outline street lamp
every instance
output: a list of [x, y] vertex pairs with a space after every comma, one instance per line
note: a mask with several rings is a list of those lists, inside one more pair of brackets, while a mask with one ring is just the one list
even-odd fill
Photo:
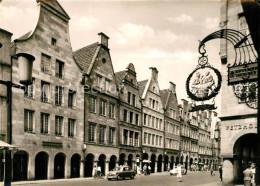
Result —
[[[19, 73], [20, 83], [27, 86], [27, 85], [31, 84], [32, 78], [32, 72], [33, 62], [35, 59], [35, 57], [27, 53], [18, 53], [16, 55], [18, 59], [19, 69]], [[7, 138], [7, 143], [12, 144], [12, 87], [18, 88], [25, 89], [25, 87], [14, 83], [10, 80], [11, 81], [6, 81], [0, 80], [0, 84], [6, 85], [7, 89], [7, 133], [6, 140]], [[11, 150], [8, 148], [6, 148], [4, 153], [5, 155], [4, 160], [5, 164], [4, 177], [4, 185], [7, 186], [11, 186], [12, 174], [12, 167]], [[12, 56], [11, 58], [11, 69], [12, 67]], [[2, 45], [1, 43], [0, 47], [0, 49]]]

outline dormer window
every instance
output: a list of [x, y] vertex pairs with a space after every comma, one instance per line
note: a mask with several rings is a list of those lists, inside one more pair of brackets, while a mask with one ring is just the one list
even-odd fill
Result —
[[51, 45], [55, 46], [56, 47], [57, 40], [54, 38], [52, 38], [51, 41]]

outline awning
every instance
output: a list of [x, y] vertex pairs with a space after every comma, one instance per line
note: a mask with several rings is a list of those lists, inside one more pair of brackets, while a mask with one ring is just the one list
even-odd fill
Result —
[[0, 140], [0, 149], [6, 149], [13, 150], [17, 149], [17, 147], [9, 144], [5, 142]]

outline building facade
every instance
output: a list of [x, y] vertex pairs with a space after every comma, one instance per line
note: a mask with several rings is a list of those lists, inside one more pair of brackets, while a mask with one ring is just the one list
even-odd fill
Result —
[[150, 67], [151, 75], [150, 79], [139, 82], [140, 90], [140, 95], [142, 103], [143, 122], [142, 125], [142, 147], [143, 153], [142, 160], [151, 160], [151, 165], [150, 163], [152, 173], [157, 172], [162, 172], [164, 165], [163, 155], [164, 153], [164, 114], [163, 105], [161, 99], [159, 86], [158, 79], [158, 70], [154, 67]]
[[127, 164], [132, 168], [134, 168], [134, 165], [140, 166], [140, 161], [142, 153], [141, 142], [142, 127], [141, 126], [142, 123], [141, 118], [142, 113], [141, 106], [141, 100], [139, 94], [139, 88], [138, 84], [134, 65], [131, 63], [127, 66], [126, 70], [115, 73], [116, 78], [119, 89], [120, 94], [119, 117], [119, 148], [119, 165]]
[[82, 48], [74, 52], [74, 56], [79, 66], [82, 68], [84, 75], [83, 81], [85, 92], [84, 103], [85, 111], [84, 115], [85, 119], [84, 140], [85, 148], [85, 162], [84, 173], [85, 177], [92, 177], [92, 171], [94, 166], [101, 166], [101, 172], [105, 175], [117, 165], [119, 154], [118, 141], [119, 99], [119, 95], [117, 89], [117, 85], [109, 50], [108, 41], [109, 37], [103, 33], [99, 33], [100, 38], [100, 42], [98, 42]]
[[[243, 171], [248, 165], [250, 161], [256, 162], [256, 155], [257, 143], [255, 143], [257, 130], [257, 109], [253, 109], [248, 106], [245, 101], [240, 99], [235, 96], [232, 86], [228, 86], [228, 76], [227, 65], [229, 64], [233, 65], [235, 57], [234, 54], [234, 48], [232, 44], [226, 40], [221, 40], [220, 45], [220, 52], [222, 65], [221, 72], [223, 80], [222, 84], [221, 95], [222, 102], [221, 103], [221, 123], [220, 127], [221, 135], [221, 156], [223, 159], [223, 185], [243, 184]], [[250, 34], [247, 21], [243, 9], [241, 0], [232, 0], [230, 1], [221, 1], [221, 22], [220, 24], [223, 29], [233, 29], [246, 35]], [[251, 35], [247, 36], [251, 41]], [[252, 53], [249, 55], [253, 56]]]
[[170, 169], [174, 169], [172, 168], [179, 163], [180, 151], [180, 120], [179, 115], [178, 102], [176, 92], [176, 86], [173, 82], [169, 82], [169, 88], [160, 91], [161, 98], [164, 108], [164, 139], [165, 146], [164, 149], [164, 171], [166, 171]]
[[83, 133], [84, 125], [83, 114], [84, 108], [81, 82], [82, 77], [80, 68], [75, 63], [69, 37], [69, 17], [57, 1], [39, 2], [40, 11], [39, 18], [35, 29], [14, 41], [12, 46], [6, 46], [12, 49], [13, 53], [11, 58], [12, 74], [11, 78], [14, 83], [19, 84], [18, 69], [19, 66], [16, 55], [18, 53], [28, 53], [32, 55], [36, 58], [33, 65], [33, 84], [25, 88], [25, 90], [13, 88], [12, 101], [12, 145], [17, 146], [19, 150], [13, 154], [13, 181], [24, 180], [80, 177], [83, 173], [82, 166], [80, 162], [83, 158], [82, 148], [83, 144]]

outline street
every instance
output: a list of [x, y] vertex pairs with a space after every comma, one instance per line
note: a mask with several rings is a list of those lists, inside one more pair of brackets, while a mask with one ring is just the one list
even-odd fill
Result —
[[171, 185], [184, 186], [215, 186], [220, 185], [219, 180], [219, 173], [215, 171], [215, 176], [210, 176], [210, 172], [192, 172], [187, 174], [182, 177], [182, 182], [177, 182], [176, 176], [170, 176], [168, 172], [166, 173], [160, 173], [154, 174], [147, 176], [141, 175], [143, 176], [136, 176], [134, 180], [124, 180], [116, 181], [118, 180], [109, 181], [106, 179], [101, 179], [95, 180], [91, 178], [87, 179], [84, 179], [52, 180], [25, 182], [14, 182], [13, 185], [29, 185], [46, 186], [55, 185], [69, 186], [73, 185], [74, 186], [81, 186], [85, 185], [92, 186], [96, 186], [100, 185], [105, 186], [115, 186], [113, 185], [120, 186], [126, 186], [130, 185], [139, 186], [159, 186], [163, 185], [167, 186]]

